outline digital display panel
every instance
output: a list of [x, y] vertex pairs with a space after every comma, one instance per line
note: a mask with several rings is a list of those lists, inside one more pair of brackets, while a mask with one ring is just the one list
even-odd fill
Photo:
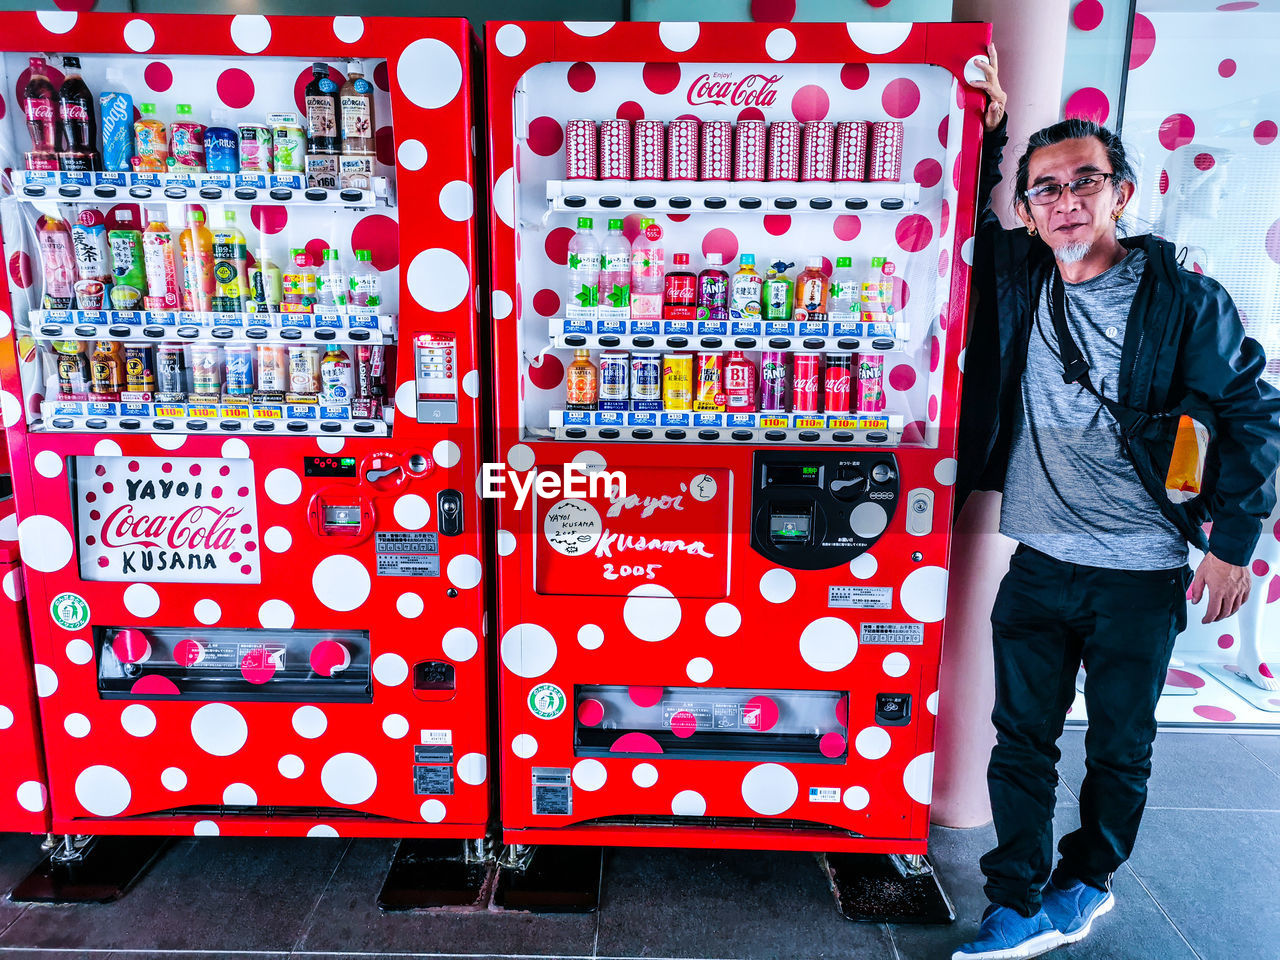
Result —
[[822, 466], [817, 464], [789, 463], [766, 464], [765, 473], [766, 485], [813, 487], [818, 487], [822, 485]]
[[304, 475], [310, 477], [339, 477], [354, 478], [357, 474], [356, 457], [314, 456], [304, 457]]

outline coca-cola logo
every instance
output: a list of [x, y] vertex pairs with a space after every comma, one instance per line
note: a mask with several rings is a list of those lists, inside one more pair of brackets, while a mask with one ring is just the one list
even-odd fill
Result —
[[797, 393], [816, 392], [818, 388], [818, 379], [816, 373], [806, 377], [797, 377], [794, 382], [794, 388]]
[[104, 546], [115, 548], [131, 546], [177, 550], [229, 550], [237, 544], [237, 530], [233, 521], [242, 513], [239, 507], [215, 508], [199, 505], [192, 506], [175, 515], [135, 513], [132, 504], [126, 502], [109, 514], [103, 525], [101, 538]]
[[749, 74], [736, 81], [731, 73], [715, 72], [698, 76], [687, 90], [687, 101], [691, 106], [712, 105], [750, 106], [763, 107], [772, 106], [777, 96], [776, 85], [782, 80], [782, 75]]
[[836, 392], [846, 392], [850, 389], [851, 383], [851, 376], [849, 372], [845, 371], [838, 374], [829, 373], [826, 378], [826, 390]]

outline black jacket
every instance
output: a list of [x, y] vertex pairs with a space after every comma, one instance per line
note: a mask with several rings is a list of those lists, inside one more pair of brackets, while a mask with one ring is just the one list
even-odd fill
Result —
[[[1280, 393], [1260, 378], [1266, 361], [1259, 343], [1246, 336], [1232, 299], [1216, 281], [1178, 266], [1173, 245], [1152, 235], [1120, 239], [1123, 246], [1143, 248], [1149, 259], [1127, 321], [1117, 399], [1123, 405], [1151, 413], [1170, 411], [1189, 395], [1204, 400], [1213, 411], [1217, 422], [1208, 473], [1213, 481], [1208, 496], [1196, 500], [1198, 514], [1156, 499], [1159, 506], [1191, 542], [1233, 565], [1247, 565], [1276, 499], [1275, 477], [1280, 458]], [[1049, 246], [1023, 229], [1004, 230], [991, 208], [991, 193], [1000, 180], [1000, 153], [1007, 139], [1006, 122], [984, 139], [978, 202], [979, 215], [973, 258], [973, 297], [959, 430], [956, 511], [972, 490], [1002, 490], [1008, 462], [1013, 422], [1019, 411], [1019, 392], [1036, 301], [1055, 264]], [[1212, 534], [1206, 539], [1196, 520], [1212, 519]]]

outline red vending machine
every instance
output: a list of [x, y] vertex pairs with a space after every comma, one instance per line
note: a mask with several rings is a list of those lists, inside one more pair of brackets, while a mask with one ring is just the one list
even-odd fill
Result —
[[362, 17], [160, 16], [41, 12], [0, 17], [10, 196], [4, 203], [5, 298], [0, 402], [13, 460], [55, 831], [68, 834], [210, 834], [483, 838], [489, 818], [481, 515], [474, 479], [479, 468], [471, 33], [465, 21]]
[[510, 844], [620, 844], [922, 854], [926, 851], [960, 387], [983, 99], [971, 86], [991, 29], [980, 24], [489, 23], [487, 47], [497, 454], [505, 466], [490, 485], [498, 512], [501, 790], [504, 837]]

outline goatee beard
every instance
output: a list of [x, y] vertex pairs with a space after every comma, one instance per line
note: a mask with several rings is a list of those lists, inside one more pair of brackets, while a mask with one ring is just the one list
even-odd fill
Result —
[[1054, 252], [1055, 259], [1060, 263], [1068, 265], [1076, 264], [1088, 256], [1091, 249], [1091, 244], [1087, 242], [1075, 242], [1066, 244], [1058, 248]]

